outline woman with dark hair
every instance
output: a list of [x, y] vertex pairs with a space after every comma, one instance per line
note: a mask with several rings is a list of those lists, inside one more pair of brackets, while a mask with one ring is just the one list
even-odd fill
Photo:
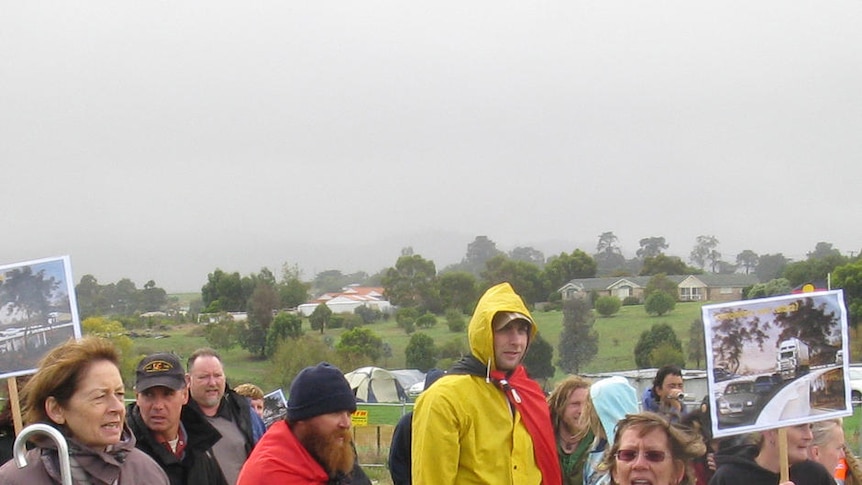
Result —
[[610, 471], [612, 485], [631, 485], [635, 483], [649, 483], [653, 485], [694, 485], [694, 477], [690, 465], [693, 459], [705, 453], [705, 446], [701, 437], [688, 429], [671, 423], [663, 416], [648, 411], [636, 414], [629, 414], [617, 424], [613, 446], [606, 452], [603, 465]]
[[[25, 424], [43, 423], [57, 428], [65, 437], [69, 450], [70, 471], [73, 483], [91, 485], [168, 485], [168, 480], [164, 472], [152, 459], [135, 447], [135, 438], [125, 424], [124, 387], [119, 368], [119, 356], [110, 341], [92, 337], [77, 341], [71, 340], [53, 349], [40, 361], [38, 369], [22, 391]], [[27, 466], [19, 469], [12, 461], [0, 467], [0, 483], [7, 485], [54, 485], [62, 482], [58, 449], [52, 440], [33, 440], [36, 447], [26, 454]]]

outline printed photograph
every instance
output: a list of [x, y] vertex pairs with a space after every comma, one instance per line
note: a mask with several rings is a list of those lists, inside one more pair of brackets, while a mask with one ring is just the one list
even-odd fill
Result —
[[841, 290], [805, 293], [703, 306], [702, 312], [706, 339], [709, 391], [714, 436], [718, 437], [803, 423], [852, 414], [848, 378], [847, 315]]
[[81, 334], [73, 283], [68, 256], [59, 258], [39, 260], [0, 266], [0, 378], [31, 374], [35, 371], [37, 363], [48, 350], [72, 337], [80, 338]]
[[279, 388], [269, 393], [264, 396], [264, 404], [263, 419], [266, 426], [268, 428], [277, 421], [285, 418], [287, 413], [287, 401], [284, 395], [283, 390]]

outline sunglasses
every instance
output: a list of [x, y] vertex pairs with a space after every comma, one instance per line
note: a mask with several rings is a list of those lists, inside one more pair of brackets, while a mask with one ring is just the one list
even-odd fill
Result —
[[[666, 454], [664, 451], [652, 450], [648, 450], [641, 453], [647, 461], [655, 463], [663, 462], [666, 458]], [[615, 455], [617, 459], [622, 462], [630, 462], [635, 460], [640, 453], [636, 450], [618, 450]]]

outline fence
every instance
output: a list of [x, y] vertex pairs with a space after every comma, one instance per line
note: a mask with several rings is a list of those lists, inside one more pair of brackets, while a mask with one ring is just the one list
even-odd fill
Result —
[[352, 419], [353, 427], [352, 426], [353, 436], [361, 462], [364, 467], [385, 467], [392, 437], [395, 426], [402, 417], [413, 410], [413, 403], [358, 403], [357, 410]]

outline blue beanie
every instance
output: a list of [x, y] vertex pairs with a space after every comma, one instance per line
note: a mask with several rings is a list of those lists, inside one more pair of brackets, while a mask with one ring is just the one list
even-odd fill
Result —
[[287, 418], [289, 422], [301, 421], [325, 414], [344, 411], [354, 412], [356, 408], [356, 399], [350, 386], [343, 374], [338, 368], [326, 362], [322, 362], [315, 366], [303, 368], [291, 384], [287, 408]]

